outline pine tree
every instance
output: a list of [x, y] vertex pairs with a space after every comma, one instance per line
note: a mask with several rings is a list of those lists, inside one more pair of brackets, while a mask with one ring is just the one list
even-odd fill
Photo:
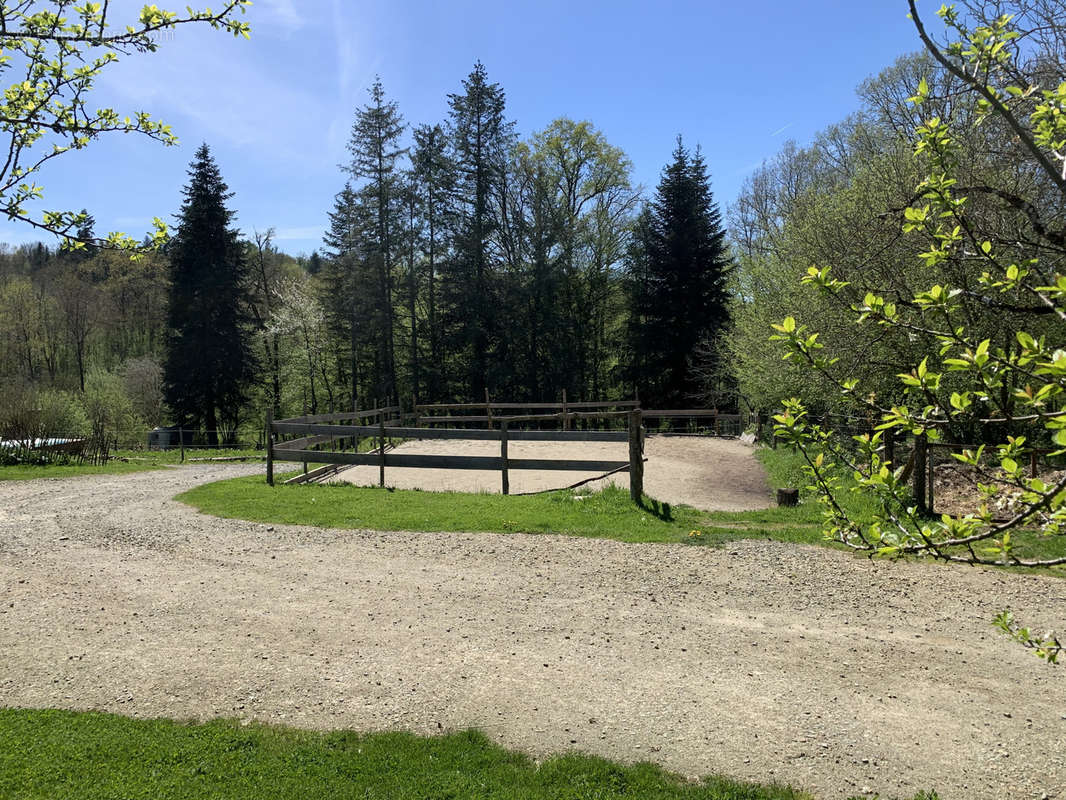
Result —
[[189, 182], [183, 190], [184, 200], [179, 214], [177, 232], [168, 247], [171, 271], [168, 312], [169, 333], [164, 374], [166, 400], [178, 425], [203, 427], [210, 446], [218, 445], [218, 431], [223, 428], [232, 440], [256, 369], [256, 361], [252, 349], [245, 255], [236, 229], [231, 226], [235, 215], [225, 204], [232, 198], [206, 143], [197, 150], [189, 171]]
[[397, 397], [394, 307], [394, 246], [400, 213], [397, 160], [408, 151], [398, 145], [406, 126], [396, 103], [387, 101], [380, 79], [376, 79], [369, 91], [370, 103], [357, 110], [348, 147], [352, 159], [347, 169], [354, 177], [366, 181], [359, 193], [360, 201], [375, 224], [368, 235], [369, 260], [374, 266], [376, 289], [371, 331], [377, 346], [379, 385], [375, 388], [380, 397]]
[[514, 142], [513, 124], [505, 119], [505, 95], [498, 83], [488, 83], [486, 68], [479, 61], [463, 83], [463, 93], [449, 95], [450, 113], [448, 132], [456, 174], [454, 243], [455, 252], [447, 274], [448, 302], [454, 353], [466, 364], [467, 380], [460, 388], [467, 396], [481, 397], [492, 379], [491, 347], [501, 341], [498, 329], [498, 296], [490, 245], [499, 221], [499, 199], [504, 193], [507, 159]]
[[683, 404], [700, 394], [699, 382], [691, 368], [691, 359], [698, 344], [712, 339], [728, 324], [727, 277], [732, 268], [719, 209], [713, 199], [706, 164], [698, 148], [693, 155], [678, 138], [672, 161], [664, 170], [656, 194], [636, 225], [634, 240], [627, 267], [630, 311], [629, 338], [630, 360], [628, 376], [648, 406]]
[[448, 199], [454, 185], [454, 171], [446, 149], [447, 141], [441, 125], [420, 125], [414, 131], [415, 146], [412, 156], [412, 181], [414, 190], [419, 196], [422, 221], [422, 252], [424, 263], [426, 334], [428, 339], [429, 357], [425, 371], [425, 385], [429, 397], [442, 398], [445, 378], [442, 326], [440, 318], [439, 285], [439, 266], [447, 260], [449, 215]]
[[338, 384], [349, 384], [351, 393], [350, 401], [354, 409], [366, 395], [362, 387], [367, 378], [363, 361], [375, 362], [373, 355], [367, 359], [368, 323], [373, 305], [373, 292], [368, 292], [362, 287], [375, 285], [375, 279], [367, 274], [366, 237], [369, 222], [356, 192], [347, 184], [335, 197], [334, 210], [329, 213], [329, 228], [324, 237], [326, 256], [322, 269], [322, 303], [333, 342]]

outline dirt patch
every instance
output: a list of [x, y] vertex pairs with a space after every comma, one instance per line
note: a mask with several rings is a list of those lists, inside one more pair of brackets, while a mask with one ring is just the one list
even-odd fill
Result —
[[[987, 473], [983, 474], [971, 466], [953, 462], [947, 462], [934, 467], [934, 509], [937, 514], [945, 513], [956, 516], [978, 513], [981, 505], [986, 503], [995, 518], [1008, 518], [1020, 510], [1019, 503], [1022, 491], [996, 482], [998, 469], [990, 469], [991, 477]], [[1040, 470], [1038, 477], [1049, 486], [1055, 486], [1064, 477], [1064, 470]], [[981, 483], [997, 486], [997, 491], [993, 497], [987, 498], [979, 489]], [[1027, 469], [1024, 477], [1030, 477]]]
[[828, 550], [746, 540], [720, 550], [682, 545], [642, 545], [555, 536], [334, 531], [217, 520], [169, 500], [174, 494], [204, 481], [251, 473], [256, 467], [199, 466], [150, 473], [0, 484], [0, 705], [104, 710], [145, 717], [207, 718], [223, 716], [316, 728], [405, 729], [424, 734], [477, 725], [502, 744], [540, 755], [574, 748], [624, 760], [651, 760], [690, 776], [716, 771], [741, 778], [790, 782], [832, 799], [872, 790], [896, 798], [935, 786], [945, 800], [1058, 797], [1066, 780], [1066, 678], [992, 630], [988, 621], [1004, 605], [1041, 631], [1066, 620], [1066, 583], [1052, 578], [932, 565], [876, 563]]
[[[650, 497], [672, 504], [686, 504], [704, 510], [736, 511], [762, 509], [771, 505], [771, 497], [764, 469], [755, 457], [753, 448], [734, 440], [699, 437], [648, 436], [645, 443], [645, 491]], [[497, 471], [387, 468], [386, 485], [398, 488], [420, 488], [428, 491], [501, 492], [501, 473]], [[509, 458], [570, 459], [628, 461], [628, 443], [605, 443], [513, 442], [509, 444]], [[509, 474], [511, 494], [562, 488], [596, 476], [594, 472], [512, 470]], [[500, 444], [492, 441], [425, 440], [405, 442], [396, 449], [396, 453], [455, 455], [499, 456]], [[361, 466], [344, 470], [336, 479], [359, 485], [379, 485], [378, 467]], [[619, 474], [587, 485], [595, 490], [608, 482], [628, 488], [628, 474]]]

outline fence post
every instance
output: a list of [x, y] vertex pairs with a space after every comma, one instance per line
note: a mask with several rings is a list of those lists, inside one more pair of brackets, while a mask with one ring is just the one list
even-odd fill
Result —
[[562, 398], [563, 430], [570, 430], [571, 426], [568, 410], [567, 393], [565, 387], [562, 391]]
[[488, 429], [493, 427], [493, 419], [491, 403], [489, 390], [486, 386], [485, 391], [485, 400]]
[[185, 453], [184, 442], [183, 429], [180, 425], [178, 430], [179, 436], [180, 458], [181, 463], [184, 463], [185, 459]]
[[274, 486], [273, 441], [272, 435], [273, 415], [272, 407], [267, 409], [266, 418], [265, 434], [266, 450], [266, 479], [269, 486]]
[[934, 492], [935, 484], [935, 450], [929, 450], [927, 447], [927, 465], [928, 469], [927, 476], [927, 492], [928, 496], [927, 507], [927, 513], [934, 514], [935, 504]]
[[379, 414], [379, 486], [383, 488], [385, 485], [385, 420], [383, 414]]
[[507, 420], [501, 420], [500, 426], [501, 436], [501, 461], [502, 483], [502, 494], [509, 495], [509, 467], [508, 444], [508, 426], [509, 424]]
[[629, 413], [629, 457], [630, 493], [632, 501], [638, 504], [642, 503], [643, 491], [643, 463], [641, 430], [642, 426], [642, 411], [637, 409]]
[[914, 462], [912, 476], [912, 485], [918, 514], [925, 515], [929, 512], [927, 501], [927, 435], [923, 433], [915, 436]]

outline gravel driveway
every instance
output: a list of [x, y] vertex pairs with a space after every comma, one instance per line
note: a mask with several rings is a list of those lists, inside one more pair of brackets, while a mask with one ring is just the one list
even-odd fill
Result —
[[422, 734], [476, 725], [505, 745], [544, 755], [574, 748], [626, 760], [651, 760], [689, 776], [717, 771], [741, 778], [790, 782], [829, 799], [876, 790], [889, 798], [936, 786], [944, 799], [1066, 797], [1066, 667], [1050, 668], [990, 629], [989, 620], [1004, 605], [1038, 628], [1066, 621], [1066, 581], [935, 565], [875, 563], [824, 549], [745, 541], [722, 549], [622, 543], [551, 536], [352, 532], [244, 523], [205, 517], [169, 498], [204, 481], [245, 474], [257, 467], [191, 466], [159, 472], [0, 484], [0, 705], [104, 710], [146, 717], [206, 718], [222, 716], [317, 728], [408, 729]]

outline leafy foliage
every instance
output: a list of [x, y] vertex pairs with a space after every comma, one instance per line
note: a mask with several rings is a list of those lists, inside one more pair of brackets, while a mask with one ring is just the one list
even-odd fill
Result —
[[[831, 426], [813, 418], [803, 400], [790, 398], [776, 417], [776, 435], [801, 449], [824, 504], [827, 535], [845, 545], [889, 557], [925, 555], [952, 561], [1038, 566], [1066, 563], [1066, 557], [1026, 558], [1014, 547], [1020, 532], [1062, 537], [1066, 518], [1066, 478], [1028, 475], [1021, 465], [1032, 447], [1049, 443], [1052, 457], [1066, 453], [1066, 353], [1060, 349], [1066, 314], [1066, 279], [1060, 272], [1066, 244], [1058, 211], [1066, 193], [1066, 118], [1056, 111], [1066, 84], [1041, 89], [1038, 70], [1026, 68], [1010, 45], [1019, 38], [1006, 15], [969, 29], [951, 6], [939, 13], [958, 40], [941, 47], [931, 40], [911, 1], [912, 19], [932, 58], [970, 96], [972, 113], [931, 114], [914, 129], [913, 153], [921, 178], [901, 212], [901, 232], [913, 242], [927, 283], [908, 291], [868, 289], [848, 305], [855, 326], [918, 343], [909, 366], [896, 375], [897, 384], [888, 393], [870, 385], [866, 375], [847, 373], [839, 355], [820, 340], [820, 333], [790, 315], [773, 326], [789, 361], [822, 378], [848, 407], [876, 419], [873, 432], [855, 437], [848, 448]], [[984, 441], [953, 456], [978, 474], [983, 500], [971, 513], [927, 518], [905, 483], [906, 466], [890, 461], [885, 443], [891, 433], [915, 436], [919, 444], [956, 440], [961, 433], [976, 434]], [[986, 137], [1008, 137], [1028, 182], [1005, 185], [1003, 171], [984, 167], [979, 180], [960, 184], [961, 165], [973, 157], [967, 138], [979, 126], [989, 126]], [[842, 469], [853, 474], [857, 490], [877, 498], [881, 509], [871, 522], [856, 522], [840, 501]], [[851, 283], [829, 266], [811, 266], [802, 281], [830, 298], [848, 297]], [[1005, 614], [997, 622], [1002, 629], [1050, 661], [1060, 652], [1055, 636], [1035, 637]], [[990, 501], [1004, 491], [1017, 495], [1008, 517], [997, 518]], [[924, 77], [910, 101], [917, 106], [940, 105]], [[1006, 320], [1006, 331], [984, 320], [989, 313]]]
[[[10, 80], [0, 104], [0, 132], [6, 140], [5, 150], [10, 154], [0, 169], [0, 207], [6, 216], [61, 237], [69, 247], [83, 248], [95, 242], [83, 232], [89, 217], [86, 212], [49, 211], [33, 214], [29, 205], [44, 198], [44, 190], [34, 178], [51, 161], [71, 151], [83, 149], [100, 136], [109, 133], [137, 133], [170, 146], [178, 142], [170, 126], [141, 111], [124, 117], [112, 108], [92, 108], [88, 103], [97, 78], [124, 53], [156, 51], [158, 34], [186, 24], [203, 23], [238, 36], [249, 37], [249, 26], [235, 17], [251, 4], [248, 0], [229, 0], [220, 11], [187, 9], [184, 15], [152, 5], [143, 5], [134, 24], [114, 28], [108, 3], [55, 0], [44, 3], [25, 0], [4, 3], [0, 9], [0, 74]], [[105, 239], [110, 246], [135, 251], [141, 243], [117, 231]], [[167, 225], [156, 217], [152, 242], [158, 245], [166, 240]]]

